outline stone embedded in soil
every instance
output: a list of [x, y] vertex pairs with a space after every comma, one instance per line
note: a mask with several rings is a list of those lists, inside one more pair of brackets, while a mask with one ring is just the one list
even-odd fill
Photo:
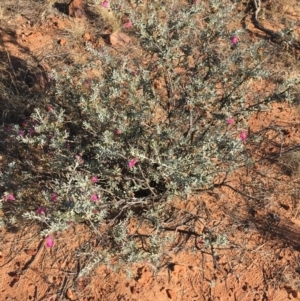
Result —
[[82, 18], [83, 17], [85, 13], [84, 4], [82, 0], [71, 0], [68, 5], [68, 14], [72, 17], [78, 18]]
[[69, 288], [66, 293], [66, 296], [68, 300], [76, 300], [77, 299], [75, 294], [74, 291]]
[[67, 43], [67, 40], [64, 38], [62, 38], [59, 42], [60, 45], [63, 46]]
[[38, 250], [36, 248], [32, 248], [30, 249], [25, 249], [25, 253], [28, 255], [32, 256], [36, 255], [36, 254]]
[[111, 34], [106, 36], [104, 39], [106, 43], [115, 47], [124, 47], [130, 44], [131, 42], [131, 38], [127, 35], [123, 33], [119, 32], [114, 32]]
[[83, 36], [86, 41], [90, 41], [91, 39], [91, 37], [89, 33], [85, 33]]
[[176, 293], [173, 291], [175, 290], [169, 289], [166, 290], [167, 296], [168, 298], [174, 300], [176, 299]]

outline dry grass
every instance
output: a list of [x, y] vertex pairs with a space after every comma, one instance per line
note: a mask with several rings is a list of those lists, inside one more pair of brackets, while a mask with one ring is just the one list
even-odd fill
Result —
[[6, 20], [7, 19], [6, 8], [4, 5], [0, 5], [0, 20]]
[[100, 5], [95, 7], [95, 13], [100, 15], [102, 17], [104, 25], [105, 24], [107, 24], [107, 28], [108, 27], [114, 32], [116, 32], [120, 30], [122, 25], [121, 18], [115, 15], [112, 10], [108, 8], [104, 8]]

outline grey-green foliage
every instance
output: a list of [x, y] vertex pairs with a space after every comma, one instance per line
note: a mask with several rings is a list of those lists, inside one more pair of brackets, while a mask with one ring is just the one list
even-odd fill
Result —
[[[156, 268], [163, 255], [163, 247], [170, 245], [172, 236], [164, 236], [164, 221], [174, 218], [165, 216], [165, 209], [172, 197], [178, 195], [184, 198], [195, 191], [211, 187], [215, 177], [250, 162], [243, 143], [239, 138], [240, 132], [247, 129], [247, 118], [253, 110], [257, 110], [272, 100], [271, 96], [264, 99], [257, 98], [252, 86], [252, 80], [271, 76], [263, 67], [272, 54], [266, 41], [248, 45], [242, 41], [247, 38], [245, 31], [227, 32], [226, 25], [234, 16], [234, 3], [230, 6], [214, 1], [211, 6], [201, 3], [179, 7], [176, 1], [154, 1], [144, 10], [131, 11], [129, 6], [124, 8], [130, 15], [134, 25], [131, 30], [139, 39], [143, 55], [133, 49], [125, 56], [114, 54], [108, 46], [96, 50], [89, 44], [85, 45], [92, 57], [89, 63], [67, 69], [62, 74], [59, 70], [51, 72], [51, 77], [55, 82], [53, 111], [47, 112], [37, 108], [31, 118], [37, 122], [35, 135], [23, 137], [17, 134], [19, 129], [15, 127], [14, 143], [34, 149], [38, 146], [44, 150], [39, 152], [39, 164], [44, 168], [39, 176], [43, 181], [35, 183], [36, 172], [32, 170], [32, 179], [22, 185], [36, 185], [39, 196], [43, 190], [43, 204], [48, 210], [44, 218], [33, 212], [25, 212], [24, 217], [41, 221], [48, 226], [42, 233], [47, 234], [66, 227], [68, 221], [87, 221], [95, 225], [109, 224], [111, 228], [103, 237], [103, 252], [93, 259], [87, 270], [100, 261], [106, 262], [102, 254], [116, 254], [120, 263], [148, 260]], [[129, 235], [126, 230], [133, 218], [139, 226], [147, 224], [148, 236], [142, 249], [139, 234]], [[97, 66], [95, 60], [100, 60], [102, 68], [100, 78], [89, 78], [89, 71]], [[274, 94], [288, 90], [286, 84], [275, 86]], [[230, 43], [231, 35], [238, 35], [240, 42], [233, 47]], [[234, 117], [234, 125], [229, 127], [226, 120], [230, 117]], [[128, 164], [134, 158], [138, 162], [131, 169]], [[57, 201], [51, 201], [52, 192], [58, 193]], [[98, 182], [91, 183], [91, 176], [97, 176]], [[97, 195], [97, 202], [90, 198]], [[154, 86], [158, 81], [160, 88]]]

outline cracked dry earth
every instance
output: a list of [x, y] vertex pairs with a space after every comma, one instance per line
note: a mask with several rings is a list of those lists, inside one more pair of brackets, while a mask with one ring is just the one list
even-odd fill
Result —
[[[80, 277], [79, 272], [88, 262], [88, 258], [76, 257], [76, 250], [88, 251], [99, 247], [97, 237], [93, 236], [86, 225], [72, 225], [63, 233], [54, 233], [54, 248], [45, 248], [44, 240], [39, 236], [37, 226], [28, 222], [0, 230], [0, 301], [38, 301], [72, 300], [91, 301], [103, 300], [136, 301], [271, 301], [300, 300], [300, 167], [300, 149], [296, 147], [300, 142], [300, 107], [282, 102], [274, 104], [269, 111], [254, 114], [249, 121], [249, 134], [260, 133], [266, 137], [264, 144], [250, 147], [254, 158], [264, 158], [256, 161], [254, 170], [242, 169], [231, 175], [227, 186], [192, 197], [188, 202], [177, 200], [173, 205], [180, 210], [187, 210], [199, 219], [192, 225], [183, 225], [178, 228], [178, 250], [155, 275], [147, 264], [132, 267], [133, 277], [127, 279], [125, 271], [114, 272], [105, 266], [101, 266], [88, 277]], [[90, 41], [95, 45], [104, 43], [95, 30], [98, 21], [89, 22], [84, 18], [76, 20], [65, 15], [51, 4], [46, 7], [37, 5], [33, 10], [35, 0], [17, 4], [2, 16], [0, 51], [2, 61], [7, 62], [14, 71], [23, 73], [34, 91], [45, 88], [47, 81], [44, 76], [44, 72], [56, 67], [65, 58], [71, 59], [75, 63], [84, 62], [86, 54], [83, 43]], [[264, 18], [260, 21], [273, 30], [284, 27], [286, 18], [295, 23], [299, 35], [300, 13], [300, 0], [267, 1], [262, 2]], [[213, 250], [206, 247], [190, 233], [205, 233], [225, 233], [230, 241], [227, 246]], [[251, 24], [250, 17], [246, 16], [249, 34], [253, 41], [264, 38], [265, 34]], [[253, 88], [263, 91], [269, 87], [268, 83], [258, 82], [253, 83]], [[300, 72], [292, 60], [289, 72]], [[292, 158], [283, 155], [292, 149]], [[279, 61], [275, 68], [285, 68]], [[3, 1], [3, 7], [12, 3]], [[282, 154], [281, 158], [275, 157], [278, 153]], [[241, 23], [232, 26], [242, 27]], [[1, 162], [6, 155], [1, 155]]]

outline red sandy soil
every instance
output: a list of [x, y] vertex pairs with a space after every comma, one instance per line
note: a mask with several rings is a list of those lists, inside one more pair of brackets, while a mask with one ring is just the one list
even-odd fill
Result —
[[[50, 249], [45, 248], [44, 241], [38, 234], [39, 229], [32, 224], [18, 225], [13, 229], [0, 230], [1, 243], [0, 248], [0, 301], [25, 300], [82, 300], [171, 301], [271, 301], [300, 300], [300, 200], [299, 184], [300, 170], [289, 174], [284, 173], [285, 158], [272, 158], [279, 152], [283, 153], [292, 146], [300, 143], [300, 130], [299, 107], [284, 103], [273, 105], [269, 111], [254, 114], [248, 122], [249, 139], [255, 134], [259, 133], [266, 138], [264, 144], [249, 148], [255, 158], [265, 158], [256, 161], [254, 170], [242, 169], [231, 175], [227, 182], [230, 187], [217, 188], [210, 193], [199, 194], [187, 202], [178, 201], [173, 205], [179, 209], [188, 211], [200, 217], [200, 221], [191, 227], [183, 226], [178, 231], [178, 252], [170, 257], [168, 263], [155, 274], [147, 264], [132, 267], [133, 277], [127, 278], [124, 271], [114, 272], [105, 266], [101, 266], [87, 277], [79, 277], [79, 270], [89, 263], [89, 257], [76, 257], [76, 249], [85, 247], [87, 252], [98, 247], [96, 237], [91, 235], [87, 226], [81, 225], [71, 226], [66, 232], [54, 234], [54, 247]], [[39, 11], [38, 21], [33, 24], [24, 7], [8, 19], [1, 20], [1, 41], [0, 50], [6, 52], [9, 56], [26, 62], [31, 67], [39, 65], [45, 70], [54, 69], [66, 52], [71, 56], [74, 62], [83, 62], [85, 58], [84, 42], [88, 40], [95, 44], [104, 43], [102, 39], [97, 37], [94, 29], [85, 17], [75, 20], [52, 8]], [[283, 16], [300, 24], [300, 1], [264, 1], [266, 19], [263, 23], [273, 29], [284, 26], [278, 21]], [[214, 257], [212, 251], [204, 246], [201, 240], [197, 241], [180, 234], [180, 230], [195, 231], [202, 233], [226, 234], [229, 240], [228, 246], [215, 250]], [[262, 38], [263, 34], [253, 27], [248, 16], [249, 35], [254, 41]], [[253, 88], [263, 91], [269, 84], [256, 82]], [[273, 68], [281, 68], [279, 63]], [[38, 83], [43, 86], [42, 80]]]

